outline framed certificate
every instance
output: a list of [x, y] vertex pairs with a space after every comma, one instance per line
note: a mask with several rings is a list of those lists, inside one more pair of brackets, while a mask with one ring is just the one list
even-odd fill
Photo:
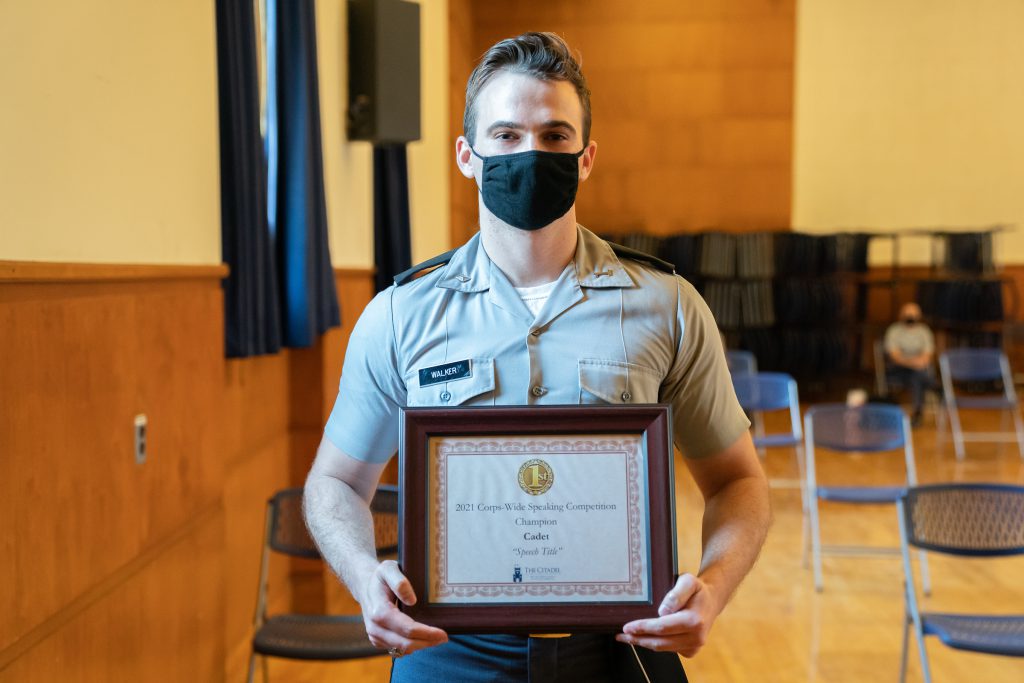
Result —
[[615, 632], [632, 619], [656, 616], [657, 607], [674, 582], [676, 571], [673, 459], [670, 408], [664, 405], [616, 406], [413, 408], [403, 410], [400, 447], [400, 563], [418, 596], [416, 605], [401, 607], [416, 620], [457, 633]]

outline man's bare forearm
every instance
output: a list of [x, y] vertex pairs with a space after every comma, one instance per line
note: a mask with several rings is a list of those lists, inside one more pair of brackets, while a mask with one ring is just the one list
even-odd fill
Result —
[[304, 513], [306, 523], [324, 559], [335, 573], [345, 584], [355, 599], [361, 603], [367, 582], [377, 565], [372, 517], [367, 502], [348, 484], [334, 477], [318, 473], [313, 469], [305, 484]]
[[701, 579], [713, 588], [721, 610], [754, 564], [764, 542], [772, 519], [767, 484], [763, 477], [752, 476], [737, 479], [729, 483], [707, 500], [703, 521], [703, 550], [700, 572]]

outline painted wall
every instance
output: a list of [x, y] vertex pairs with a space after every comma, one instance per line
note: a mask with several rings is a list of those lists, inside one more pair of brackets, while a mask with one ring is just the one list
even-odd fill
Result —
[[5, 2], [0, 9], [0, 202], [0, 259], [93, 262], [220, 263], [216, 56], [214, 3], [203, 0], [172, 2], [38, 0], [31, 2]]
[[326, 200], [331, 254], [334, 265], [340, 267], [366, 267], [373, 265], [372, 146], [365, 142], [348, 142], [346, 138], [345, 121], [348, 99], [348, 58], [346, 2], [342, 0], [320, 1], [316, 3], [317, 18], [322, 134]]
[[418, 262], [443, 252], [455, 245], [449, 245], [449, 168], [454, 165], [454, 142], [449, 142], [449, 117], [462, 115], [449, 112], [448, 0], [421, 0], [421, 114], [422, 140], [409, 144], [409, 164], [413, 262]]
[[[164, 3], [106, 0], [89, 3], [42, 0], [3, 4], [0, 15], [0, 147], [0, 259], [80, 262], [209, 264], [221, 262], [215, 3], [197, 0]], [[347, 100], [347, 26], [344, 0], [321, 0], [316, 3], [327, 208], [333, 264], [340, 267], [373, 266], [372, 155], [369, 143], [345, 141], [344, 116]], [[448, 249], [448, 131], [447, 0], [423, 0], [421, 13], [423, 140], [409, 146], [414, 260]]]
[[[1024, 23], [1024, 4], [1017, 0], [980, 0], [970, 3], [947, 0], [906, 0], [894, 3], [881, 0], [816, 0], [798, 3], [793, 216], [795, 228], [827, 230], [845, 227], [885, 230], [917, 227], [978, 226], [1008, 222], [1024, 226], [1024, 126], [1024, 86], [1024, 44], [1018, 36]], [[998, 238], [998, 258], [1003, 262], [1024, 262], [1024, 229]], [[927, 258], [927, 239], [903, 239], [903, 263], [924, 263]], [[886, 249], [879, 249], [873, 260], [885, 261]]]
[[[346, 140], [345, 120], [348, 100], [348, 52], [346, 3], [342, 0], [318, 0], [317, 5], [318, 44], [321, 97], [321, 116], [327, 209], [332, 260], [336, 267], [371, 267], [373, 263], [373, 207], [372, 145], [367, 142]], [[448, 250], [448, 165], [453, 163], [453, 154], [448, 154], [447, 140], [448, 128], [447, 0], [421, 0], [421, 120], [422, 140], [409, 144], [410, 208], [414, 262]]]

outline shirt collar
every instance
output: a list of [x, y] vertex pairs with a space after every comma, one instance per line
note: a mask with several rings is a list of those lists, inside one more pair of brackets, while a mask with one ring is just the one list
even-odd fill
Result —
[[436, 287], [450, 289], [463, 292], [477, 292], [484, 291], [490, 288], [490, 270], [491, 262], [482, 245], [479, 231], [463, 247], [457, 250], [447, 265]]
[[[597, 288], [634, 287], [635, 283], [607, 242], [582, 226], [577, 225], [577, 245], [574, 259], [575, 273], [581, 287]], [[476, 292], [488, 290], [491, 285], [491, 261], [484, 249], [479, 232], [452, 256], [436, 286], [463, 292]]]
[[621, 262], [607, 242], [582, 226], [577, 226], [578, 236], [575, 264], [577, 276], [581, 286], [595, 288], [635, 287], [635, 283], [629, 275]]

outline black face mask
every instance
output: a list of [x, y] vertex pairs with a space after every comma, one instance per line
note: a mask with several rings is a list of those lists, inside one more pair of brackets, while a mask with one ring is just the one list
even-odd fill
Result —
[[903, 319], [903, 323], [907, 325], [913, 325], [919, 322], [919, 319], [915, 317], [907, 317]]
[[484, 204], [491, 213], [508, 224], [524, 230], [535, 230], [546, 226], [567, 213], [574, 203], [579, 183], [578, 159], [585, 152], [585, 148], [578, 153], [558, 153], [538, 150], [485, 157], [481, 156], [471, 149], [472, 153], [483, 161], [481, 191]]

